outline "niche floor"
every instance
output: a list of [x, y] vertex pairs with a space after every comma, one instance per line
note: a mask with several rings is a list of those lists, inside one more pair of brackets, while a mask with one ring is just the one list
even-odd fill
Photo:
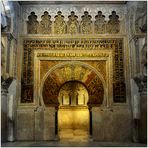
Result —
[[79, 129], [74, 130], [72, 129], [65, 129], [59, 132], [59, 137], [60, 141], [88, 141], [89, 139], [89, 135], [88, 131]]

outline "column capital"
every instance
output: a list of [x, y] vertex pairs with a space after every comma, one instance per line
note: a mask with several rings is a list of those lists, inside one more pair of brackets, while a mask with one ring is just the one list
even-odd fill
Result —
[[4, 88], [1, 86], [1, 94], [7, 96], [8, 92], [8, 89]]

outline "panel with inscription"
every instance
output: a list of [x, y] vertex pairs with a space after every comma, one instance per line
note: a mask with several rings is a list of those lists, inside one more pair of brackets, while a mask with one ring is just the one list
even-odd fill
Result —
[[[100, 57], [108, 57], [107, 53], [101, 51], [105, 51], [109, 50], [113, 52], [113, 94], [114, 102], [126, 102], [126, 91], [124, 74], [123, 51], [123, 39], [114, 39], [82, 38], [74, 38], [68, 39], [70, 38], [66, 38], [60, 39], [52, 38], [50, 39], [24, 39], [24, 49], [22, 77], [22, 95], [21, 102], [24, 103], [33, 102], [33, 91], [28, 93], [28, 89], [33, 90], [33, 65], [34, 67], [33, 58], [33, 51], [42, 49], [50, 51], [54, 49], [54, 52], [42, 53], [38, 53], [36, 57], [49, 57], [64, 58], [76, 60], [78, 58], [80, 59], [86, 57], [86, 60], [82, 60], [82, 61], [91, 65], [99, 71], [106, 82], [106, 70], [105, 65], [106, 65], [105, 61], [87, 61], [87, 57], [95, 58]], [[72, 80], [76, 79], [77, 80], [84, 81], [87, 75], [88, 70], [84, 66], [74, 65], [70, 65], [65, 67], [60, 67], [58, 72], [50, 74], [50, 77], [48, 85], [53, 84], [51, 89], [52, 91], [50, 95], [51, 98], [57, 98], [59, 87], [67, 80]], [[57, 60], [51, 60], [48, 67], [48, 61], [44, 61], [44, 69], [41, 65], [41, 71], [47, 72], [52, 66], [61, 63]], [[103, 91], [101, 83], [100, 84], [96, 77], [91, 83], [94, 84], [94, 88], [90, 88], [93, 98], [93, 92], [95, 87], [99, 88], [98, 94], [99, 95], [103, 95], [99, 91]], [[98, 50], [101, 52], [97, 53], [91, 52], [90, 54], [88, 51], [91, 50]], [[88, 78], [94, 77], [96, 75], [90, 73], [90, 75]], [[83, 50], [87, 52], [78, 52], [77, 52], [77, 50]], [[52, 104], [59, 103], [55, 99]], [[58, 52], [64, 50], [64, 48], [68, 52]], [[76, 50], [76, 52], [71, 53], [70, 50]], [[95, 82], [101, 85], [95, 86]], [[89, 79], [84, 83], [88, 83]], [[42, 72], [41, 75], [43, 77]]]

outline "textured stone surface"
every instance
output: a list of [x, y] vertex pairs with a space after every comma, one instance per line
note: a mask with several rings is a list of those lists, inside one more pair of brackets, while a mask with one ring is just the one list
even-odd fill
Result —
[[2, 90], [1, 93], [1, 140], [2, 142], [6, 142], [7, 140], [7, 92], [4, 91], [6, 90]]
[[43, 110], [39, 110], [38, 112], [38, 109], [35, 113], [35, 134], [34, 132], [35, 136], [35, 140], [43, 140], [43, 135], [44, 123], [43, 125], [44, 121], [44, 114]]
[[55, 138], [55, 108], [53, 107], [49, 107], [51, 108], [47, 108], [44, 112], [44, 140], [54, 140]]
[[17, 125], [16, 130], [17, 140], [34, 140], [34, 110], [29, 109], [26, 109], [22, 110], [17, 110]]
[[93, 134], [93, 139], [97, 141], [129, 141], [131, 136], [131, 116], [129, 110], [126, 108], [128, 107], [119, 107], [117, 108], [110, 109], [100, 108], [93, 108], [92, 111], [92, 116]]
[[8, 120], [7, 124], [8, 128], [8, 132], [7, 133], [8, 135], [7, 138], [8, 136], [7, 140], [10, 141], [14, 141], [15, 139], [15, 133], [14, 129], [15, 127], [15, 123], [16, 107], [16, 81], [14, 78], [8, 90], [9, 94], [8, 95], [8, 104], [7, 109], [8, 115], [7, 113]]
[[140, 125], [139, 132], [139, 138], [141, 142], [146, 142], [147, 140], [147, 94], [141, 94], [141, 105], [140, 103], [141, 111]]

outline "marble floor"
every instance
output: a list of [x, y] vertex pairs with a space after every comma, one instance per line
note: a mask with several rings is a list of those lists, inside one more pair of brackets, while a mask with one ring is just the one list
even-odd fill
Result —
[[62, 141], [37, 141], [39, 142], [31, 141], [25, 141], [9, 142], [3, 143], [2, 142], [1, 147], [148, 147], [146, 146], [148, 145], [139, 143], [121, 142], [105, 142], [89, 141], [66, 141], [60, 140]]
[[2, 142], [1, 147], [147, 147], [147, 145], [145, 144], [140, 143], [124, 142], [105, 142], [93, 141], [90, 136], [89, 136], [87, 131], [81, 130], [75, 130], [67, 129], [69, 130], [59, 131], [59, 139], [60, 140], [50, 141], [23, 141], [9, 142], [3, 143]]

